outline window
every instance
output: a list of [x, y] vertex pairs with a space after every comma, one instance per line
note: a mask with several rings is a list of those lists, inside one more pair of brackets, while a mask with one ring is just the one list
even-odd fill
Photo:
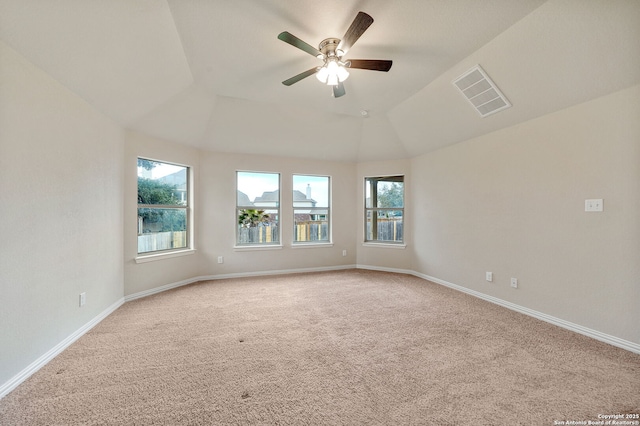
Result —
[[404, 176], [389, 176], [387, 177], [373, 177], [365, 178], [365, 242], [399, 243], [403, 242], [404, 191]]
[[293, 175], [293, 192], [292, 196], [294, 215], [294, 235], [293, 239], [294, 243], [325, 243], [330, 241], [330, 178], [326, 176]]
[[141, 158], [138, 158], [138, 170], [137, 174], [138, 186], [138, 253], [142, 254], [170, 250], [189, 248], [189, 167]]
[[279, 217], [280, 197], [279, 189], [280, 175], [276, 173], [248, 172], [237, 171], [237, 205], [236, 209], [237, 227], [237, 245], [272, 245], [280, 243]]

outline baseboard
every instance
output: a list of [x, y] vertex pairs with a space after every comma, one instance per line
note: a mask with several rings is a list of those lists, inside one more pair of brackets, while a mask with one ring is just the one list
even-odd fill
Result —
[[353, 263], [352, 265], [344, 265], [325, 267], [303, 268], [266, 271], [249, 272], [245, 272], [199, 276], [147, 290], [125, 296], [124, 300], [127, 302], [159, 293], [175, 288], [203, 281], [251, 277], [259, 276], [282, 275], [299, 273], [320, 272], [351, 269], [357, 268]]
[[0, 399], [1, 399], [63, 351], [105, 318], [121, 306], [124, 302], [124, 298], [117, 301], [88, 322], [44, 354], [8, 381], [0, 386]]
[[415, 272], [411, 270], [401, 269], [397, 268], [393, 268], [381, 267], [369, 265], [359, 265], [361, 264], [357, 265], [357, 269], [361, 269], [377, 271], [386, 272], [397, 273], [411, 275], [415, 275]]
[[467, 288], [438, 278], [406, 269], [390, 268], [366, 265], [353, 265], [307, 268], [238, 273], [211, 275], [195, 277], [126, 296], [113, 304], [36, 360], [8, 381], [0, 386], [0, 400], [92, 328], [126, 302], [166, 291], [175, 288], [202, 281], [261, 276], [330, 271], [352, 269], [362, 269], [411, 275], [457, 290], [481, 299], [569, 330], [635, 353], [640, 354], [640, 344], [632, 342], [591, 329], [497, 298]]
[[362, 269], [411, 275], [460, 291], [481, 299], [569, 330], [635, 353], [640, 354], [640, 344], [632, 342], [604, 333], [537, 311], [455, 284], [446, 281], [438, 278], [407, 269], [391, 268], [359, 264], [355, 265], [347, 265], [326, 267], [293, 269], [210, 275], [197, 277], [170, 284], [124, 297], [126, 302], [178, 287], [202, 281], [261, 276], [316, 272], [350, 269]]
[[127, 302], [137, 299], [142, 298], [149, 296], [169, 290], [175, 288], [187, 285], [201, 281], [200, 276], [168, 284], [162, 286], [128, 295], [124, 297], [124, 301]]
[[629, 351], [635, 353], [640, 354], [640, 344], [635, 343], [570, 322], [547, 314], [524, 307], [492, 296], [490, 296], [438, 278], [416, 272], [410, 273], [415, 276], [462, 292], [509, 309], [532, 317], [594, 339]]
[[325, 267], [302, 268], [296, 269], [274, 270], [270, 271], [248, 272], [212, 275], [199, 277], [199, 281], [215, 280], [235, 278], [239, 278], [261, 276], [281, 275], [301, 273], [320, 272], [353, 269], [357, 267], [354, 263], [351, 265], [344, 265]]

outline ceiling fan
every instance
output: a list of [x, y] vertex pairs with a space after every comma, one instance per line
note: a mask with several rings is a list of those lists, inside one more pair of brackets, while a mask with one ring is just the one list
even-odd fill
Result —
[[322, 66], [312, 68], [282, 82], [285, 86], [289, 86], [313, 74], [322, 82], [333, 87], [333, 96], [337, 98], [346, 94], [343, 82], [348, 78], [349, 74], [346, 68], [389, 72], [392, 65], [392, 60], [356, 59], [343, 61], [343, 57], [360, 37], [374, 21], [370, 15], [360, 11], [355, 18], [342, 39], [328, 38], [321, 41], [317, 49], [286, 31], [279, 34], [279, 39], [316, 57], [324, 62]]

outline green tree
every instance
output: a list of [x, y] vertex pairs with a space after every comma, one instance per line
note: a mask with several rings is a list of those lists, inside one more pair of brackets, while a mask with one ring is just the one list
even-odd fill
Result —
[[155, 162], [154, 161], [140, 158], [138, 158], [137, 163], [138, 167], [141, 167], [147, 170], [151, 170], [156, 167], [159, 163]]
[[175, 205], [180, 205], [179, 201], [175, 194], [176, 186], [160, 182], [156, 180], [138, 177], [138, 204], [152, 204]]
[[247, 209], [243, 209], [239, 211], [238, 220], [238, 224], [242, 227], [248, 228], [257, 226], [261, 223], [265, 223], [269, 221], [270, 216], [263, 211], [265, 210]]
[[[157, 224], [154, 232], [181, 231], [186, 229], [186, 216], [184, 210], [180, 209], [167, 209], [147, 207], [140, 207], [137, 214], [141, 217], [146, 228], [151, 224]], [[180, 200], [175, 196], [176, 186], [160, 182], [156, 180], [138, 177], [138, 204], [149, 205], [181, 205]]]
[[403, 184], [397, 182], [393, 182], [389, 185], [380, 185], [378, 189], [378, 207], [389, 208], [399, 207], [400, 208], [404, 207], [403, 198]]

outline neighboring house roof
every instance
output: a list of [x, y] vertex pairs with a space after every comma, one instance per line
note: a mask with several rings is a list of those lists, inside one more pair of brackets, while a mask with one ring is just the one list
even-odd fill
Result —
[[244, 193], [238, 190], [237, 191], [237, 205], [240, 206], [252, 206], [253, 204], [250, 200], [248, 196]]
[[311, 198], [307, 198], [305, 194], [300, 191], [294, 189], [293, 194], [293, 201], [310, 201], [314, 206], [317, 202]]
[[[274, 191], [269, 191], [263, 192], [262, 196], [256, 197], [253, 203], [265, 203], [269, 202], [273, 203], [279, 201], [279, 190]], [[293, 202], [303, 202], [311, 204], [311, 206], [315, 206], [317, 202], [311, 198], [307, 198], [305, 194], [297, 190], [293, 190]]]
[[263, 192], [262, 196], [257, 197], [254, 199], [254, 203], [265, 202], [275, 202], [279, 201], [279, 190], [275, 190], [277, 191], [271, 191]]
[[162, 177], [155, 180], [163, 183], [175, 186], [177, 190], [182, 191], [186, 191], [186, 170], [181, 170]]

